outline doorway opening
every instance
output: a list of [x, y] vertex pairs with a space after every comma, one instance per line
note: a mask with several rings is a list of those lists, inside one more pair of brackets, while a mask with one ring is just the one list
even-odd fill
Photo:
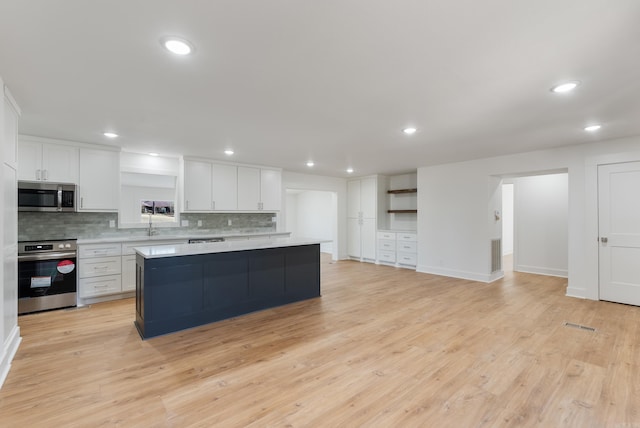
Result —
[[503, 272], [524, 272], [551, 276], [568, 277], [568, 172], [564, 171], [549, 171], [532, 174], [504, 177], [502, 183], [502, 262]]
[[321, 253], [331, 254], [332, 261], [338, 260], [338, 247], [337, 226], [338, 222], [337, 193], [330, 191], [295, 189], [288, 189], [286, 190], [285, 217], [285, 230], [291, 232], [291, 237], [319, 239], [329, 241], [320, 244]]

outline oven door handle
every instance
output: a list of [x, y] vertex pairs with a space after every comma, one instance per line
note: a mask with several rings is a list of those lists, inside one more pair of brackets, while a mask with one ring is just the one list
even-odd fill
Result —
[[20, 255], [17, 257], [18, 261], [34, 261], [49, 260], [53, 260], [71, 258], [76, 258], [77, 254], [76, 252], [56, 252], [54, 253], [45, 253], [24, 255]]

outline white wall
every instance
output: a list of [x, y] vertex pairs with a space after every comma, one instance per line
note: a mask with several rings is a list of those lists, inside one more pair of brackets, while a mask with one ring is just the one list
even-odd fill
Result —
[[515, 214], [515, 247], [514, 270], [516, 271], [567, 277], [568, 271], [568, 173], [522, 177], [514, 180]]
[[490, 239], [501, 233], [493, 220], [493, 211], [501, 208], [501, 198], [495, 198], [496, 189], [501, 183], [500, 177], [512, 175], [531, 175], [537, 172], [552, 172], [568, 171], [568, 295], [598, 300], [597, 205], [597, 165], [602, 164], [640, 159], [640, 137], [615, 140], [471, 161], [418, 168], [418, 271], [484, 281], [496, 279], [490, 273]]
[[[286, 226], [286, 230], [292, 232], [292, 237], [302, 237], [328, 240], [332, 240], [334, 235], [334, 230], [337, 218], [336, 202], [336, 194], [332, 192], [309, 190], [291, 192], [287, 190], [286, 204], [287, 211]], [[327, 253], [333, 253], [333, 242], [321, 243], [321, 251]]]
[[514, 183], [505, 183], [502, 187], [502, 256], [512, 254], [514, 249]]
[[[347, 258], [347, 192], [346, 179], [341, 178], [321, 176], [283, 171], [282, 176], [283, 193], [285, 189], [315, 190], [335, 192], [337, 199], [336, 203], [337, 207], [337, 223], [334, 229], [332, 240], [336, 246], [333, 250], [334, 259], [343, 259]], [[279, 223], [279, 227], [287, 224], [287, 210], [285, 205], [280, 214]], [[286, 201], [286, 194], [282, 199]]]

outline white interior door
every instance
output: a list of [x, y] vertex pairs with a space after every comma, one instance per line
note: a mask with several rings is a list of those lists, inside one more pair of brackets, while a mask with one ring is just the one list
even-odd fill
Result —
[[618, 164], [602, 165], [598, 167], [599, 227], [599, 287], [600, 299], [610, 301], [640, 306], [640, 193], [640, 162], [632, 162]]

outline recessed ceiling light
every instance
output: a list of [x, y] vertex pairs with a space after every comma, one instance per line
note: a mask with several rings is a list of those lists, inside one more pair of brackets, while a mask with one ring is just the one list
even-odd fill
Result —
[[110, 138], [114, 138], [118, 137], [118, 134], [111, 132], [105, 132], [102, 134], [106, 137]]
[[585, 127], [584, 130], [589, 132], [593, 132], [599, 130], [601, 127], [601, 125], [592, 125]]
[[151, 155], [149, 156], [153, 156], [155, 157], [160, 155], [157, 153], [152, 152], [147, 154]]
[[564, 93], [569, 92], [575, 89], [580, 83], [579, 81], [570, 81], [555, 86], [551, 88], [551, 91], [555, 93]]
[[315, 166], [314, 165], [314, 162], [312, 161], [308, 161], [306, 164], [306, 166], [311, 167]]
[[354, 172], [354, 169], [353, 168], [349, 168], [345, 171], [350, 174]]
[[408, 127], [408, 128], [403, 129], [403, 131], [405, 134], [410, 135], [414, 134], [417, 130], [417, 129], [412, 127]]
[[229, 156], [233, 155], [234, 153], [234, 151], [230, 149], [228, 149], [224, 151], [225, 154]]
[[193, 45], [188, 41], [184, 39], [177, 37], [172, 36], [170, 37], [161, 38], [161, 42], [164, 47], [171, 52], [177, 55], [187, 55], [192, 53], [194, 49]]

